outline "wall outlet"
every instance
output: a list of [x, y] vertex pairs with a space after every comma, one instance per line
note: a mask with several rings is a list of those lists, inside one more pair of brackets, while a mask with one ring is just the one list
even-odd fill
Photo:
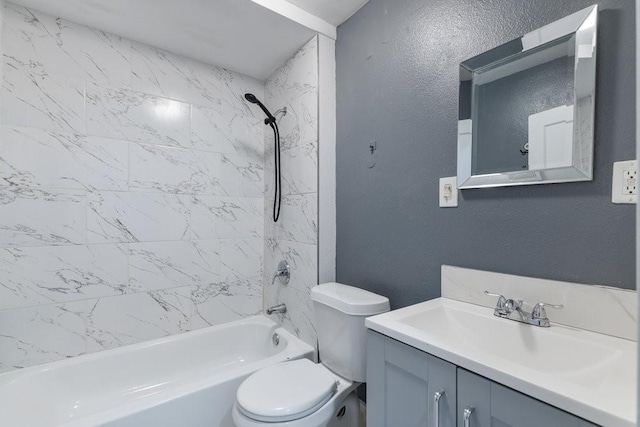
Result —
[[615, 162], [613, 168], [612, 191], [612, 202], [618, 204], [633, 204], [637, 203], [638, 183], [637, 161], [635, 160], [629, 161]]
[[457, 177], [452, 177], [440, 178], [439, 183], [439, 207], [458, 207], [458, 201]]
[[622, 191], [624, 195], [637, 195], [637, 169], [623, 169], [623, 187]]

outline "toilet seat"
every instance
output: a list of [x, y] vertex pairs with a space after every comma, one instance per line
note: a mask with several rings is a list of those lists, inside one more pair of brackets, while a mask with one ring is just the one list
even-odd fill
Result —
[[237, 408], [244, 415], [254, 420], [273, 423], [290, 421], [305, 417], [315, 412], [329, 401], [336, 391], [338, 384], [335, 376], [321, 364], [316, 364], [307, 359], [301, 359], [277, 364], [261, 369], [246, 379], [240, 386], [237, 392]]

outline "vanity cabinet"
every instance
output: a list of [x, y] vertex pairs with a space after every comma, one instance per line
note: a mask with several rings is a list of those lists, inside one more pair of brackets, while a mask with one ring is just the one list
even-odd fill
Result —
[[369, 331], [367, 342], [367, 427], [416, 427], [421, 426], [456, 427], [456, 366], [378, 333]]
[[[373, 331], [368, 331], [367, 344], [367, 427], [537, 427], [541, 426], [558, 427], [595, 427], [595, 425], [575, 416], [478, 375], [417, 349]], [[465, 410], [470, 413], [465, 421]]]

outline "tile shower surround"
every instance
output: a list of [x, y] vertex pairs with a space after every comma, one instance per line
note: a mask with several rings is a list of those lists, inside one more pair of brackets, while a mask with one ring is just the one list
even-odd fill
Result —
[[[280, 220], [275, 224], [272, 220], [274, 173], [272, 162], [265, 162], [265, 230], [264, 253], [265, 257], [264, 300], [265, 308], [284, 302], [287, 306], [287, 313], [278, 316], [284, 327], [315, 348], [317, 343], [310, 293], [311, 288], [318, 284], [318, 76], [318, 40], [314, 37], [268, 79], [265, 85], [265, 101], [276, 108], [287, 106], [287, 114], [279, 120], [282, 137], [282, 207]], [[273, 275], [280, 260], [287, 260], [292, 270], [291, 282], [285, 286], [276, 281], [272, 286]], [[273, 134], [265, 131], [265, 160], [273, 156]]]
[[[291, 251], [295, 289], [304, 292], [316, 279], [317, 200], [309, 197], [316, 189], [317, 142], [317, 115], [310, 103], [317, 92], [317, 55], [304, 63], [316, 72], [315, 81], [298, 83], [295, 76], [314, 77], [307, 73], [278, 71], [270, 81], [281, 97], [268, 102], [286, 102], [290, 112], [282, 126], [286, 189], [279, 232], [265, 222], [265, 174], [263, 158], [271, 158], [263, 149], [266, 136], [260, 113], [252, 110], [241, 98], [246, 91], [264, 97], [263, 82], [8, 3], [2, 9], [2, 39], [3, 67], [0, 105], [0, 371], [47, 362], [225, 322], [258, 313], [263, 307], [264, 245], [278, 252]], [[294, 327], [307, 337], [310, 326]], [[298, 285], [298, 273], [310, 278]]]

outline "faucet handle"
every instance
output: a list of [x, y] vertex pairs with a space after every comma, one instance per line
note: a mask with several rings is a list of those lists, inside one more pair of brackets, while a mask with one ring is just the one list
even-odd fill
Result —
[[498, 297], [500, 302], [501, 301], [503, 300], [506, 301], [506, 299], [503, 295], [495, 293], [490, 292], [486, 290], [485, 289], [484, 294], [488, 296]]
[[277, 269], [273, 277], [272, 286], [275, 282], [277, 277], [283, 285], [287, 285], [290, 281], [291, 273], [290, 267], [286, 261], [282, 260], [278, 265]]
[[506, 305], [507, 307], [507, 300], [503, 295], [490, 292], [486, 290], [485, 289], [484, 294], [488, 296], [498, 297], [498, 300], [496, 304], [495, 311], [501, 313], [506, 314], [507, 312]]
[[531, 319], [536, 320], [547, 319], [547, 315], [546, 312], [545, 307], [556, 309], [563, 309], [564, 305], [560, 304], [556, 304], [544, 303], [541, 302], [536, 304], [533, 308], [531, 315]]

